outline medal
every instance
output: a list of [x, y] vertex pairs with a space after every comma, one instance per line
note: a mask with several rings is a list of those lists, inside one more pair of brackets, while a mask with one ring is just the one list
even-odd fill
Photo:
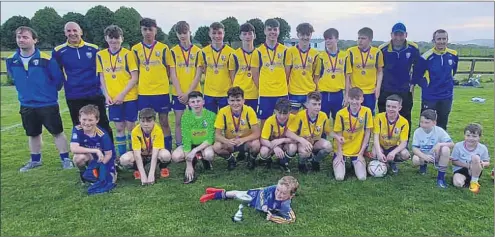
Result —
[[143, 51], [145, 59], [144, 65], [145, 63], [146, 67], [146, 71], [150, 71], [149, 70], [150, 59], [153, 51], [156, 44], [156, 41], [154, 41], [152, 45], [151, 45], [149, 49], [150, 51], [148, 55], [147, 56], [145, 48], [145, 44], [144, 42], [142, 43]]
[[250, 73], [251, 68], [252, 54], [249, 61], [249, 63], [248, 63], [246, 55], [246, 53], [243, 48], [242, 52], [243, 50], [243, 55], [246, 65], [247, 76], [250, 77], [251, 77], [251, 71]]
[[212, 57], [214, 61], [214, 69], [215, 67], [214, 73], [217, 74], [219, 73], [218, 66], [218, 62], [220, 58], [221, 54], [222, 51], [225, 45], [222, 45], [222, 47], [218, 52], [218, 54], [216, 58], [214, 57], [213, 46], [210, 46], [211, 48]]
[[288, 118], [287, 121], [284, 123], [286, 124], [282, 127], [284, 128], [283, 133], [280, 132], [281, 123], [280, 123], [277, 118], [278, 137], [279, 138], [283, 138], [281, 137], [285, 136], [285, 134], [287, 130], [288, 122]]
[[240, 122], [242, 113], [242, 108], [241, 111], [239, 114], [239, 118], [237, 124], [236, 121], [235, 116], [233, 112], [231, 110], [231, 116], [233, 121], [235, 133], [236, 133], [236, 137], [239, 138], [239, 134], [238, 136], [240, 126]]
[[353, 117], [352, 113], [350, 109], [350, 107], [348, 107], [349, 120], [349, 124], [350, 128], [349, 129], [351, 133], [354, 133], [356, 129], [357, 123], [359, 119], [358, 118], [359, 114], [359, 110], [357, 113], [356, 120], [353, 126], [352, 121], [352, 117]]
[[[367, 61], [368, 61], [371, 49], [372, 48], [368, 49], [367, 54], [365, 58], [363, 56], [363, 51], [360, 49], [359, 48], [362, 61], [362, 66], [363, 72], [362, 70], [361, 74], [364, 75], [366, 74], [365, 69], [366, 69]], [[367, 60], [364, 60], [365, 59]]]
[[274, 70], [274, 61], [276, 54], [276, 50], [278, 46], [278, 42], [275, 46], [273, 50], [274, 54], [273, 52], [273, 58], [271, 57], [269, 52], [268, 50], [269, 48], [267, 44], [265, 42], [265, 47], [268, 57], [269, 57], [270, 65], [269, 69], [272, 71]]
[[335, 61], [335, 65], [334, 62], [333, 63], [332, 58], [331, 53], [327, 50], [326, 49], [327, 55], [328, 55], [331, 66], [331, 72], [333, 73], [332, 78], [335, 78], [335, 74], [334, 76], [336, 70], [339, 51], [338, 49], [336, 54]]
[[331, 76], [333, 78], [331, 79], [335, 79], [336, 76], [334, 74]]
[[306, 72], [303, 70], [305, 70], [307, 61], [309, 54], [310, 46], [308, 49], [306, 53], [305, 52], [306, 56], [304, 60], [302, 54], [302, 50], [299, 47], [298, 45], [297, 47], [301, 61], [303, 71], [303, 75], [306, 75]]
[[116, 76], [115, 73], [118, 59], [118, 55], [120, 51], [120, 49], [114, 54], [117, 55], [115, 62], [115, 64], [112, 63], [112, 58], [113, 54], [110, 51], [110, 49], [108, 49], [109, 56], [110, 60], [110, 64], [111, 70], [113, 74], [112, 73], [112, 78], [114, 78], [115, 80]]
[[399, 115], [396, 120], [393, 122], [393, 126], [391, 131], [390, 129], [390, 125], [391, 123], [388, 119], [387, 117], [387, 131], [388, 139], [390, 140], [392, 138], [393, 134], [393, 132], [399, 119]]
[[[310, 123], [310, 118], [308, 110], [306, 110], [307, 120], [308, 127], [310, 134], [312, 140], [314, 136], [314, 130], [311, 129], [311, 124], [313, 123]], [[318, 115], [317, 115], [314, 121], [316, 127], [316, 123], [318, 119]]]
[[186, 70], [188, 73], [189, 71], [189, 67], [190, 57], [190, 53], [193, 46], [194, 45], [190, 45], [189, 49], [187, 49], [187, 58], [185, 55], [183, 47], [180, 44], [180, 50], [181, 48], [182, 55], [184, 59]]

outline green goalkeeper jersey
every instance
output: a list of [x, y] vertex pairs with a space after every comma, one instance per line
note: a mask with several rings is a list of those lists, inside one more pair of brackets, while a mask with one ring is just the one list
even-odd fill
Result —
[[185, 153], [191, 151], [193, 145], [199, 145], [206, 141], [211, 145], [213, 145], [215, 133], [214, 122], [215, 124], [216, 115], [212, 112], [203, 108], [202, 115], [198, 117], [195, 113], [191, 110], [186, 109], [181, 119], [181, 125], [183, 140], [183, 149]]

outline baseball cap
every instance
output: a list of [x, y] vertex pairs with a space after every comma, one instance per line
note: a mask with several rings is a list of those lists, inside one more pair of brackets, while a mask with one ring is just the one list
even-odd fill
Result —
[[407, 33], [406, 32], [406, 26], [402, 23], [396, 23], [392, 28], [392, 33], [399, 32]]

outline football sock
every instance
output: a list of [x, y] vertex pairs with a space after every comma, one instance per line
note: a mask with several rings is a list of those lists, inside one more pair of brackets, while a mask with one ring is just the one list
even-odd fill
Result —
[[41, 154], [31, 154], [31, 161], [36, 162], [40, 162], [41, 158]]

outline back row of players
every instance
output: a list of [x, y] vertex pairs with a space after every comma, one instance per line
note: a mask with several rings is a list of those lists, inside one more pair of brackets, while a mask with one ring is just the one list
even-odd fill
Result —
[[[19, 50], [7, 59], [7, 69], [19, 92], [23, 125], [30, 139], [31, 159], [20, 171], [26, 171], [41, 165], [41, 129], [42, 123], [54, 136], [64, 168], [71, 168], [57, 100], [57, 91], [64, 85], [68, 105], [75, 128], [72, 135], [71, 150], [75, 154], [74, 161], [84, 172], [86, 163], [94, 157], [106, 164], [115, 156], [115, 152], [106, 153], [93, 149], [105, 143], [95, 139], [107, 135], [111, 141], [113, 136], [105, 110], [105, 103], [109, 108], [109, 119], [114, 122], [117, 132], [115, 142], [122, 165], [135, 167], [134, 176], [145, 184], [154, 182], [153, 172], [146, 176], [142, 161], [150, 160], [153, 171], [158, 159], [162, 178], [169, 175], [166, 167], [172, 157], [176, 161], [188, 160], [185, 175], [186, 184], [195, 180], [194, 163], [199, 158], [207, 170], [215, 153], [227, 159], [229, 169], [236, 167], [236, 159], [243, 159], [246, 150], [249, 154], [248, 166], [254, 168], [257, 156], [266, 161], [273, 154], [280, 159], [280, 167], [289, 172], [288, 159], [299, 153], [299, 170], [306, 173], [309, 160], [313, 170], [319, 170], [319, 162], [331, 152], [332, 146], [326, 138], [335, 138], [334, 172], [337, 179], [343, 179], [345, 172], [345, 156], [351, 158], [358, 179], [366, 179], [365, 157], [371, 128], [375, 126], [375, 144], [372, 155], [382, 161], [389, 161], [393, 171], [398, 172], [393, 159], [409, 159], [407, 150], [414, 85], [422, 86], [422, 118], [436, 122], [438, 113], [438, 128], [424, 130], [423, 137], [433, 137], [415, 142], [417, 163], [422, 165], [422, 173], [426, 171], [424, 161], [434, 161], [451, 151], [453, 144], [445, 133], [453, 95], [453, 76], [457, 69], [457, 52], [446, 47], [448, 38], [446, 30], [436, 30], [433, 35], [434, 48], [420, 56], [417, 45], [407, 40], [406, 27], [400, 23], [393, 26], [390, 41], [377, 48], [371, 46], [373, 31], [367, 27], [358, 31], [358, 46], [352, 47], [345, 52], [338, 49], [338, 30], [331, 28], [324, 32], [326, 50], [322, 53], [309, 46], [314, 29], [309, 23], [303, 23], [297, 26], [298, 45], [288, 48], [278, 43], [279, 23], [274, 18], [265, 21], [266, 42], [255, 50], [253, 43], [256, 36], [253, 26], [247, 23], [240, 26], [241, 49], [235, 50], [223, 43], [224, 27], [220, 22], [211, 24], [209, 32], [212, 43], [203, 49], [191, 44], [190, 26], [182, 20], [175, 25], [180, 44], [171, 49], [155, 40], [157, 26], [154, 20], [145, 17], [140, 23], [143, 40], [130, 50], [120, 47], [124, 39], [122, 29], [114, 25], [107, 27], [103, 33], [110, 48], [98, 51], [98, 47], [81, 39], [82, 31], [77, 23], [69, 22], [64, 26], [68, 41], [54, 49], [51, 57], [35, 49], [36, 33], [28, 27], [20, 27], [16, 32]], [[171, 154], [172, 138], [167, 115], [172, 107], [175, 114], [175, 139], [178, 148]], [[374, 126], [372, 120], [377, 97], [379, 110], [388, 112], [376, 116]], [[204, 96], [199, 92], [201, 75], [205, 73]], [[439, 170], [439, 186], [446, 187], [443, 176], [445, 169]], [[468, 171], [464, 179], [471, 177], [471, 169], [460, 163], [456, 167], [465, 167]], [[159, 115], [160, 127], [154, 125], [155, 110]], [[173, 85], [171, 102], [169, 94], [169, 79]], [[330, 128], [329, 114], [334, 119], [334, 130]], [[141, 124], [135, 127], [139, 109]], [[239, 148], [241, 152], [237, 158], [231, 154]], [[216, 129], [215, 133], [207, 130], [213, 123]], [[127, 143], [132, 144], [130, 148], [134, 152], [127, 152]], [[294, 115], [288, 116], [289, 106]], [[186, 110], [186, 103], [194, 110]], [[489, 165], [479, 161], [480, 167]], [[95, 127], [95, 120], [101, 127]], [[410, 73], [414, 63], [414, 73]]]

